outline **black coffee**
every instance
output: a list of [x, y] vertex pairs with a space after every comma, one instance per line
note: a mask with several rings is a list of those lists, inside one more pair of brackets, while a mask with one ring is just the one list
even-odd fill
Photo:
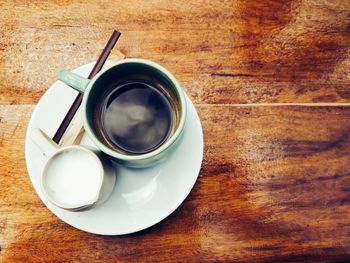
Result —
[[128, 80], [111, 86], [100, 99], [98, 104], [99, 109], [95, 112], [95, 124], [100, 131], [100, 137], [110, 148], [132, 154], [140, 154], [149, 152], [160, 146], [169, 136], [174, 128], [175, 114], [174, 107], [168, 95], [160, 88], [159, 83], [153, 83], [147, 80]]

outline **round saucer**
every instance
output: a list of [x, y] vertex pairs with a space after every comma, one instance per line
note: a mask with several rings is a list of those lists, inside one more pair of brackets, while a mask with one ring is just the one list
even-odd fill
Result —
[[[196, 111], [190, 100], [186, 95], [188, 111], [182, 142], [166, 161], [156, 166], [145, 169], [133, 169], [120, 166], [116, 166], [116, 184], [112, 194], [106, 202], [87, 211], [73, 212], [62, 209], [52, 204], [43, 193], [40, 182], [40, 175], [45, 161], [36, 145], [28, 138], [29, 131], [34, 128], [39, 128], [52, 137], [78, 93], [61, 82], [57, 80], [47, 91], [40, 100], [33, 113], [28, 125], [25, 144], [25, 153], [28, 172], [33, 186], [40, 198], [52, 213], [68, 224], [72, 226], [87, 232], [104, 235], [121, 235], [136, 232], [147, 228], [159, 222], [171, 214], [185, 199], [193, 187], [197, 179], [203, 158], [203, 137], [201, 124]], [[90, 63], [73, 70], [86, 78], [95, 63]], [[96, 147], [85, 134], [80, 144]]]

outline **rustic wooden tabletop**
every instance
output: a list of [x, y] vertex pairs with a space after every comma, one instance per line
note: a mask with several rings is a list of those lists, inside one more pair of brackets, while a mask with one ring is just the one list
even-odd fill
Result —
[[[346, 262], [350, 260], [350, 18], [350, 0], [315, 0], [159, 1], [50, 1], [1, 1], [0, 6], [0, 239], [0, 262], [61, 261], [192, 262], [219, 261], [260, 262]], [[116, 47], [128, 56], [152, 59], [169, 68], [184, 86], [199, 112], [205, 135], [205, 155], [198, 181], [185, 202], [168, 218], [147, 230], [126, 236], [106, 237], [85, 233], [66, 224], [51, 213], [40, 200], [32, 186], [27, 173], [24, 154], [24, 143], [26, 127], [35, 105], [47, 89], [56, 79], [56, 71], [61, 68], [74, 68], [96, 59], [114, 28], [123, 33]]]

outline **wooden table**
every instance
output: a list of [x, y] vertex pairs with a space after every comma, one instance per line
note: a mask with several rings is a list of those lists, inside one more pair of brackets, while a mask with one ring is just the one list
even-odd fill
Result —
[[[173, 262], [237, 261], [242, 262], [350, 262], [350, 0], [315, 0], [165, 1], [53, 1], [49, 4], [42, 1], [1, 1], [0, 6], [0, 208], [0, 262], [56, 261]], [[114, 28], [124, 33], [116, 46], [129, 57], [143, 57], [159, 62], [171, 70], [183, 85], [196, 106], [203, 125], [205, 140], [205, 156], [198, 181], [185, 202], [169, 217], [154, 227], [129, 236], [105, 237], [82, 232], [62, 222], [47, 209], [38, 197], [30, 182], [25, 164], [24, 145], [26, 127], [35, 105], [46, 90], [56, 79], [56, 71], [61, 68], [74, 68], [96, 59]]]

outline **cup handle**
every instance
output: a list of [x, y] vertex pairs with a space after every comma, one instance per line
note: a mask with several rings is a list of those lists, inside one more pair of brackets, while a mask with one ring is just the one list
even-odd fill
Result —
[[77, 74], [67, 70], [60, 70], [58, 74], [58, 76], [59, 80], [60, 80], [74, 89], [81, 93], [85, 93], [84, 92], [90, 81], [90, 80], [80, 76]]
[[35, 128], [30, 133], [30, 137], [33, 142], [37, 145], [42, 152], [45, 157], [48, 158], [56, 152], [59, 148], [59, 146], [44, 133], [41, 129]]

